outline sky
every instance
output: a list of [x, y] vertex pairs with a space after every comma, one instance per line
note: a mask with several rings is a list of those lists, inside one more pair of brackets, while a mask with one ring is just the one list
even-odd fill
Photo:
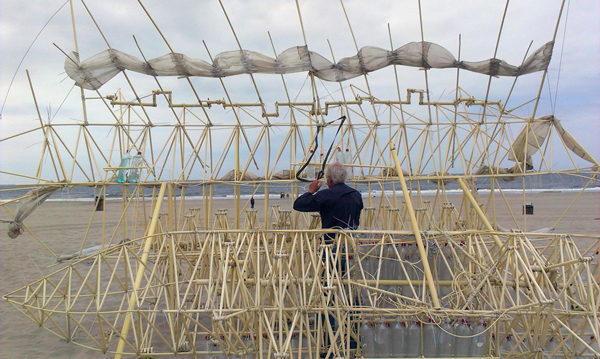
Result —
[[[238, 49], [238, 41], [242, 48], [273, 56], [273, 46], [277, 54], [290, 47], [307, 44], [310, 50], [332, 59], [332, 51], [336, 59], [356, 54], [357, 48], [373, 46], [389, 49], [391, 39], [394, 48], [421, 39], [439, 44], [458, 57], [458, 40], [460, 35], [460, 59], [477, 62], [495, 56], [511, 64], [519, 65], [530, 44], [532, 52], [553, 38], [561, 0], [510, 1], [497, 50], [495, 46], [506, 1], [421, 1], [422, 31], [419, 22], [418, 1], [344, 1], [298, 0], [303, 22], [303, 33], [295, 1], [238, 1], [222, 0], [225, 12], [218, 1], [181, 0], [176, 2], [144, 1], [144, 6], [174, 51], [207, 61], [218, 53]], [[39, 126], [31, 89], [33, 87], [42, 119], [59, 122], [82, 121], [80, 92], [64, 72], [64, 53], [75, 50], [70, 4], [62, 0], [33, 1], [2, 0], [0, 8], [0, 98], [3, 107], [0, 122], [0, 139]], [[546, 84], [542, 94], [545, 106], [537, 113], [541, 116], [552, 113], [562, 121], [564, 127], [596, 158], [600, 158], [600, 146], [597, 138], [600, 133], [600, 34], [600, 2], [566, 1]], [[110, 47], [141, 58], [135, 39], [147, 59], [169, 54], [169, 49], [137, 0], [84, 1], [94, 18], [94, 22], [81, 1], [73, 0], [78, 51], [82, 61]], [[0, 170], [34, 174], [42, 141], [28, 138], [22, 142], [0, 141]], [[248, 76], [227, 79], [231, 93], [238, 100], [256, 101], [256, 93], [248, 84]], [[452, 96], [454, 84], [438, 72], [429, 71], [433, 97]], [[266, 101], [282, 101], [281, 80], [276, 77], [277, 86], [270, 86], [266, 75], [258, 75], [261, 94]], [[463, 73], [461, 85], [483, 98], [488, 76]], [[206, 99], [214, 89], [216, 98], [224, 97], [217, 79], [192, 79]], [[372, 90], [385, 94], [386, 72], [370, 75]], [[422, 72], [417, 69], [403, 70], [403, 88], [411, 88], [413, 78], [422, 79]], [[518, 89], [534, 96], [540, 81], [539, 73], [533, 75], [530, 84]], [[290, 84], [301, 88], [307, 74], [289, 76]], [[101, 88], [109, 93], [121, 84], [128, 87], [122, 78]], [[151, 78], [131, 75], [141, 86], [154, 84]], [[174, 89], [185, 86], [185, 80], [172, 79], [168, 84]], [[0, 173], [0, 183], [13, 183], [11, 177]], [[503, 96], [508, 86], [497, 86], [498, 96]], [[351, 32], [344, 14], [344, 8], [351, 26]], [[29, 70], [31, 82], [30, 86], [25, 70]], [[238, 40], [228, 24], [229, 18]]]

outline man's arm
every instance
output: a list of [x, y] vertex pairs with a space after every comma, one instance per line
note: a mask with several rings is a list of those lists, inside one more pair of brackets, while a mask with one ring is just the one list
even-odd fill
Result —
[[320, 208], [320, 204], [318, 200], [312, 195], [319, 190], [322, 184], [316, 179], [310, 183], [308, 191], [300, 196], [294, 201], [293, 208], [295, 210], [303, 212], [317, 212]]

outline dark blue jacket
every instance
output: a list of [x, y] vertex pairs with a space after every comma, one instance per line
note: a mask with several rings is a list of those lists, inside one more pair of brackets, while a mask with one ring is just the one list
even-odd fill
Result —
[[293, 209], [302, 212], [319, 212], [321, 217], [322, 228], [343, 228], [356, 229], [359, 227], [360, 213], [363, 208], [363, 204], [361, 194], [356, 190], [343, 183], [338, 183], [330, 188], [321, 190], [313, 194], [307, 192], [297, 198], [293, 205]]

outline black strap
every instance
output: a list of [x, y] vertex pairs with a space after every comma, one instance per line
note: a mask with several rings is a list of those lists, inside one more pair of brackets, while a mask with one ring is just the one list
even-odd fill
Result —
[[317, 181], [323, 177], [326, 164], [336, 139], [346, 119], [346, 116], [342, 116], [337, 119], [322, 125], [317, 126], [317, 130], [314, 141], [315, 145], [314, 151], [311, 154], [304, 165], [297, 171], [296, 175], [296, 179], [302, 182], [311, 182], [313, 181], [301, 178], [300, 177], [301, 174], [311, 161], [318, 147], [318, 137], [321, 127], [326, 127], [326, 126], [335, 122], [341, 120], [333, 140], [332, 140], [331, 144], [323, 161], [321, 168], [316, 177]]

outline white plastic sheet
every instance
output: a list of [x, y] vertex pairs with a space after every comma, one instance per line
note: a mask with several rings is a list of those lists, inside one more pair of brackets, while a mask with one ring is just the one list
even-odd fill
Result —
[[475, 62], [457, 61], [451, 53], [440, 45], [428, 42], [412, 42], [392, 51], [370, 46], [364, 47], [354, 56], [343, 58], [335, 63], [303, 46], [289, 48], [274, 58], [256, 52], [245, 50], [239, 50], [224, 52], [217, 55], [212, 64], [202, 60], [191, 58], [183, 54], [174, 53], [161, 56], [146, 62], [137, 58], [114, 49], [108, 49], [80, 62], [78, 53], [72, 52], [65, 61], [65, 70], [78, 86], [92, 90], [98, 89], [124, 69], [153, 76], [175, 76], [223, 77], [249, 73], [284, 74], [311, 71], [316, 77], [326, 81], [344, 81], [392, 65], [396, 65], [426, 68], [459, 68], [492, 76], [518, 76], [547, 69], [552, 54], [553, 42], [548, 42], [528, 57], [521, 66], [515, 66], [498, 59], [491, 59]]

